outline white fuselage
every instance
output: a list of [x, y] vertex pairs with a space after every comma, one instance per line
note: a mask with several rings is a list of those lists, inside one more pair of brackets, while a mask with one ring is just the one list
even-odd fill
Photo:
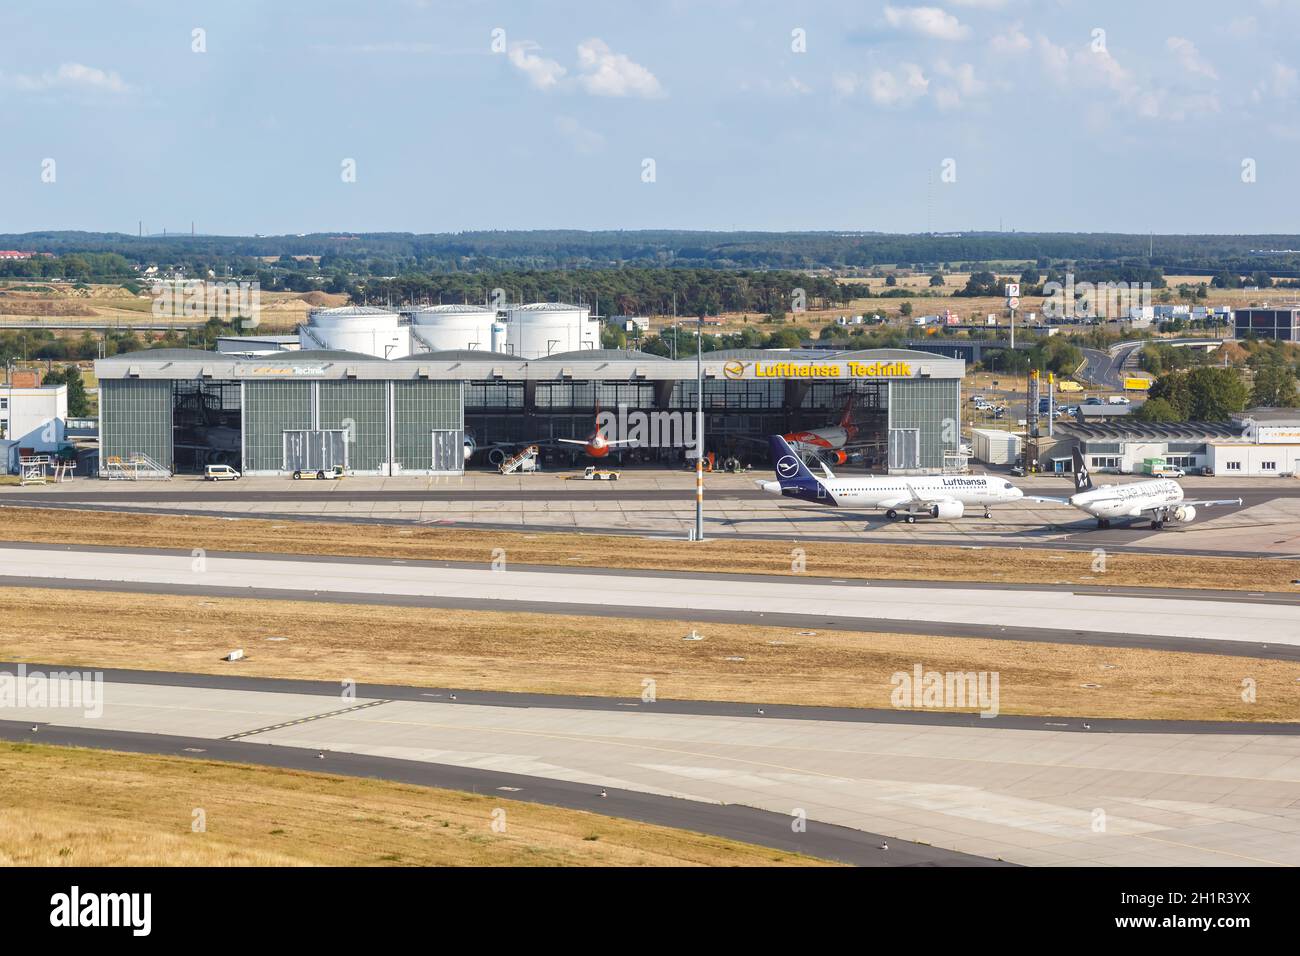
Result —
[[[931, 476], [907, 478], [899, 477], [817, 478], [818, 488], [817, 493], [798, 496], [846, 507], [903, 509], [919, 500], [931, 502], [945, 500], [957, 501], [965, 505], [984, 506], [1010, 502], [1021, 498], [1023, 493], [1009, 482], [995, 476], [981, 475], [977, 476]], [[763, 490], [776, 494], [782, 493], [779, 481], [761, 482]]]
[[1106, 519], [1121, 517], [1140, 517], [1144, 511], [1154, 508], [1176, 505], [1183, 501], [1184, 493], [1178, 482], [1168, 479], [1155, 479], [1124, 484], [1107, 485], [1074, 494], [1068, 499], [1071, 505], [1095, 517]]

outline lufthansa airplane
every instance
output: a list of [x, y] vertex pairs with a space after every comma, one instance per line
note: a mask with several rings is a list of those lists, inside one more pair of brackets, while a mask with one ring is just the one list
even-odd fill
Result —
[[1098, 529], [1108, 528], [1112, 518], [1149, 516], [1151, 529], [1161, 529], [1167, 521], [1190, 522], [1196, 517], [1198, 507], [1241, 505], [1242, 499], [1185, 500], [1182, 487], [1173, 479], [1155, 479], [1122, 484], [1095, 486], [1080, 452], [1076, 447], [1073, 454], [1074, 478], [1076, 493], [1068, 498], [1039, 496], [1029, 496], [1031, 500], [1070, 505], [1096, 518]]
[[990, 517], [989, 505], [1013, 502], [1023, 496], [1021, 490], [1002, 478], [988, 475], [974, 476], [876, 477], [836, 478], [825, 465], [821, 465], [825, 477], [817, 478], [782, 435], [772, 435], [769, 440], [777, 481], [755, 481], [763, 491], [832, 506], [884, 509], [890, 520], [905, 520], [908, 524], [923, 516], [944, 519], [962, 518], [968, 506], [981, 506], [985, 517]]

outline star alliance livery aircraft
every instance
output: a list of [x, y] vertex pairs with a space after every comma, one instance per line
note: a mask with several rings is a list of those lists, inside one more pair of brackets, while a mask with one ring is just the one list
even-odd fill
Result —
[[989, 506], [1014, 501], [1022, 497], [1022, 492], [1008, 481], [992, 475], [965, 476], [875, 477], [836, 478], [824, 464], [820, 465], [826, 477], [817, 478], [782, 435], [769, 436], [769, 444], [776, 471], [776, 481], [755, 481], [766, 492], [832, 506], [883, 509], [890, 520], [902, 519], [911, 524], [920, 516], [944, 519], [962, 518], [968, 506], [983, 506], [984, 517], [990, 517]]
[[1080, 452], [1076, 447], [1073, 454], [1074, 477], [1076, 493], [1068, 498], [1040, 496], [1030, 496], [1031, 500], [1070, 505], [1096, 518], [1098, 530], [1108, 528], [1112, 518], [1136, 518], [1149, 517], [1151, 529], [1161, 529], [1167, 521], [1190, 522], [1197, 516], [1197, 507], [1241, 505], [1242, 499], [1185, 500], [1182, 487], [1173, 479], [1155, 479], [1122, 484], [1095, 486]]

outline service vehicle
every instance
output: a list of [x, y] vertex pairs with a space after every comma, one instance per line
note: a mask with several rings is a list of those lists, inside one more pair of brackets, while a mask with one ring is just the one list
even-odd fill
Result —
[[313, 471], [309, 470], [294, 470], [292, 477], [296, 480], [337, 480], [344, 477], [344, 470], [342, 465], [336, 465], [326, 469]]

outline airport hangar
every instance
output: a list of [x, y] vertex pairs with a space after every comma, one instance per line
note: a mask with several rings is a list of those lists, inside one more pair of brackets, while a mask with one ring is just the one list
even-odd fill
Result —
[[[101, 476], [122, 475], [122, 462], [169, 472], [200, 472], [207, 463], [228, 463], [247, 475], [287, 475], [339, 465], [356, 475], [450, 475], [464, 471], [464, 435], [469, 433], [481, 451], [499, 443], [528, 443], [590, 436], [597, 412], [679, 413], [679, 420], [691, 419], [696, 405], [696, 359], [674, 360], [631, 350], [585, 349], [531, 359], [479, 349], [419, 352], [389, 359], [354, 351], [312, 349], [241, 354], [160, 348], [98, 359]], [[735, 350], [704, 353], [705, 451], [747, 462], [767, 461], [766, 435], [835, 425], [852, 395], [865, 466], [900, 474], [938, 473], [958, 462], [963, 361], [915, 351], [886, 349], [837, 352], [818, 350]], [[611, 452], [611, 461], [681, 463], [688, 457], [681, 445]], [[578, 460], [582, 450], [552, 452], [562, 464]]]

